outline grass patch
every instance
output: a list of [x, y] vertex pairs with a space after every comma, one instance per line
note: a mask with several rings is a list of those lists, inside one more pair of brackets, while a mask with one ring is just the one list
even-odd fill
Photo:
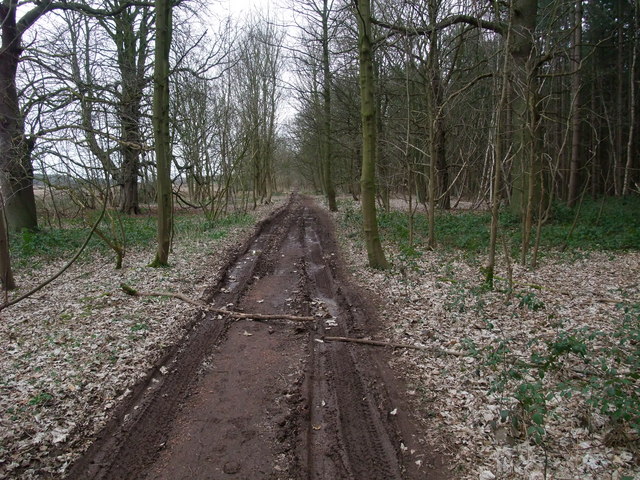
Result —
[[[640, 250], [640, 197], [633, 196], [624, 198], [587, 199], [582, 206], [571, 209], [562, 204], [555, 205], [550, 220], [542, 227], [541, 238], [541, 250], [559, 249], [566, 245], [569, 250], [596, 251], [619, 251]], [[489, 244], [490, 213], [486, 212], [446, 212], [438, 211], [436, 217], [436, 237], [439, 248], [452, 248], [474, 254], [486, 252]], [[424, 211], [414, 215], [414, 246], [409, 245], [409, 215], [405, 212], [396, 211], [386, 212], [378, 212], [380, 233], [384, 241], [396, 243], [403, 252], [415, 254], [417, 248], [426, 244], [428, 237], [428, 220]], [[507, 243], [518, 249], [521, 242], [520, 219], [504, 210], [500, 216], [501, 232], [507, 235]], [[351, 228], [355, 225], [361, 225], [362, 218], [359, 209], [345, 208], [343, 215], [343, 225]], [[577, 224], [571, 228], [575, 219]]]
[[[437, 212], [435, 225], [436, 237], [440, 246], [477, 253], [487, 249], [489, 242], [489, 233], [488, 228], [490, 221], [490, 214], [482, 212]], [[411, 250], [409, 243], [409, 218], [406, 212], [393, 211], [379, 213], [379, 227], [384, 240], [398, 243], [403, 250]], [[419, 213], [414, 216], [414, 244], [419, 247], [428, 241], [428, 219], [425, 213]]]
[[[77, 250], [85, 240], [90, 227], [77, 220], [70, 220], [61, 228], [44, 228], [36, 232], [26, 230], [11, 235], [10, 242], [12, 261], [16, 267], [34, 266], [41, 262], [69, 256]], [[235, 213], [210, 222], [204, 216], [190, 213], [177, 213], [174, 217], [175, 241], [180, 241], [180, 237], [187, 236], [198, 239], [216, 239], [225, 237], [231, 228], [242, 227], [252, 224], [255, 220], [251, 214]], [[129, 216], [109, 211], [110, 219], [105, 219], [99, 227], [109, 235], [110, 230], [108, 222], [122, 224], [126, 241], [126, 249], [154, 245], [156, 241], [156, 218], [149, 216]], [[109, 247], [95, 234], [87, 247], [87, 252], [110, 252]]]
[[40, 392], [30, 398], [28, 404], [32, 406], [38, 407], [45, 406], [49, 404], [53, 401], [53, 396], [47, 392]]

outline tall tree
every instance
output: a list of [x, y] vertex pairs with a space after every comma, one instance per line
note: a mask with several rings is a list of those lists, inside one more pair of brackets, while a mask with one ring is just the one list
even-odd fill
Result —
[[250, 25], [244, 39], [238, 69], [237, 94], [241, 106], [242, 128], [247, 139], [254, 207], [257, 203], [269, 203], [276, 187], [275, 178], [275, 152], [277, 128], [277, 111], [281, 93], [279, 82], [282, 65], [282, 35], [267, 21]]
[[635, 0], [633, 9], [632, 35], [630, 41], [632, 42], [631, 51], [631, 64], [629, 70], [629, 120], [628, 135], [626, 149], [626, 161], [624, 171], [622, 194], [627, 195], [631, 192], [632, 170], [634, 163], [634, 134], [637, 127], [635, 120], [637, 105], [636, 107], [637, 86], [638, 80], [636, 80], [637, 72], [638, 43], [640, 40], [640, 34], [638, 31], [640, 28], [640, 6], [638, 0]]
[[568, 206], [572, 207], [575, 205], [577, 198], [581, 151], [580, 152], [581, 132], [581, 96], [580, 94], [582, 85], [581, 65], [582, 57], [581, 53], [582, 45], [582, 0], [576, 0], [572, 55], [574, 72], [571, 85], [572, 95], [572, 104], [571, 108], [572, 116], [572, 143], [567, 202]]
[[[118, 93], [118, 114], [121, 132], [120, 148], [122, 163], [119, 178], [121, 193], [120, 211], [129, 214], [140, 214], [138, 191], [138, 183], [141, 148], [141, 122], [142, 116], [141, 107], [146, 79], [147, 58], [149, 53], [149, 24], [152, 18], [150, 7], [136, 6], [125, 9], [110, 22], [105, 20], [101, 22], [115, 43], [121, 87]], [[122, 0], [116, 0], [113, 6], [115, 8], [122, 4]]]
[[156, 22], [154, 81], [153, 108], [153, 122], [157, 171], [157, 202], [158, 206], [157, 223], [157, 249], [155, 259], [150, 265], [156, 267], [167, 266], [170, 246], [173, 222], [173, 193], [171, 177], [171, 151], [169, 97], [169, 79], [170, 65], [169, 58], [172, 34], [172, 0], [155, 0]]
[[541, 140], [540, 121], [538, 106], [538, 75], [539, 61], [535, 48], [538, 0], [514, 0], [510, 17], [510, 26], [512, 33], [512, 41], [510, 47], [510, 52], [512, 59], [512, 84], [514, 92], [513, 105], [513, 148], [512, 185], [511, 208], [513, 212], [520, 215], [522, 220], [522, 243], [521, 256], [524, 264], [528, 251], [533, 223], [535, 205], [541, 203], [543, 171], [540, 147]]
[[322, 8], [320, 12], [322, 25], [322, 33], [321, 37], [322, 49], [322, 60], [323, 82], [322, 90], [323, 100], [323, 168], [325, 188], [325, 192], [328, 202], [330, 211], [337, 211], [336, 195], [333, 178], [332, 169], [332, 133], [331, 110], [331, 77], [330, 54], [329, 45], [330, 35], [329, 28], [331, 5], [328, 0], [322, 0]]
[[333, 166], [335, 153], [334, 142], [332, 106], [333, 85], [332, 58], [331, 45], [335, 38], [337, 25], [342, 20], [336, 15], [335, 0], [306, 0], [294, 4], [293, 8], [296, 15], [296, 22], [302, 34], [300, 40], [301, 46], [296, 55], [301, 80], [305, 83], [304, 89], [305, 93], [310, 93], [310, 99], [314, 101], [314, 107], [318, 105], [317, 120], [318, 150], [320, 154], [320, 176], [324, 193], [331, 211], [337, 211], [336, 194]]
[[[60, 83], [74, 83], [75, 96], [79, 102], [80, 122], [89, 151], [99, 160], [105, 170], [120, 188], [120, 211], [129, 214], [139, 213], [138, 178], [140, 174], [140, 155], [143, 150], [142, 129], [145, 125], [143, 111], [145, 88], [149, 82], [147, 75], [149, 46], [152, 15], [150, 7], [128, 7], [112, 18], [105, 17], [94, 19], [69, 12], [65, 16], [66, 28], [59, 41], [48, 47], [50, 59], [49, 71], [60, 79]], [[115, 70], [116, 82], [111, 70], [107, 75], [102, 74], [107, 68], [97, 70], [94, 65], [101, 61], [101, 57], [109, 60], [108, 66]], [[70, 64], [69, 73], [59, 59], [64, 51], [64, 60]], [[107, 126], [120, 133], [107, 135]], [[120, 4], [113, 4], [114, 9]], [[112, 56], [116, 62], [111, 63]]]
[[[5, 197], [5, 211], [10, 230], [36, 229], [38, 225], [35, 198], [33, 187], [34, 176], [31, 155], [35, 145], [35, 138], [25, 135], [24, 119], [20, 109], [16, 83], [18, 67], [24, 48], [22, 44], [24, 34], [45, 14], [56, 9], [79, 11], [90, 15], [101, 16], [117, 15], [127, 7], [129, 3], [123, 3], [113, 10], [96, 9], [86, 4], [79, 2], [34, 1], [31, 7], [18, 20], [17, 11], [19, 4], [18, 0], [3, 0], [0, 6], [0, 21], [2, 41], [0, 49], [0, 186]], [[29, 8], [28, 2], [19, 6]]]
[[363, 218], [363, 226], [369, 264], [373, 268], [384, 269], [388, 268], [388, 263], [385, 257], [379, 235], [376, 214], [376, 191], [375, 168], [377, 145], [377, 130], [374, 94], [375, 90], [373, 62], [371, 8], [370, 0], [355, 0], [355, 12], [358, 25], [358, 38], [359, 52], [362, 137], [361, 201]]
[[8, 225], [11, 230], [37, 229], [36, 207], [33, 186], [33, 168], [31, 162], [31, 154], [34, 145], [33, 140], [25, 136], [24, 119], [20, 110], [16, 85], [17, 68], [23, 50], [22, 37], [24, 33], [46, 10], [48, 2], [38, 5], [27, 13], [17, 22], [18, 0], [4, 0], [0, 6], [0, 23], [2, 31], [2, 43], [0, 47], [0, 184], [5, 201], [5, 208]]

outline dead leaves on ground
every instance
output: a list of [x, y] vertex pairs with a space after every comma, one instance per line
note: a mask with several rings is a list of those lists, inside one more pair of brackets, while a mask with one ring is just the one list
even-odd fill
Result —
[[[450, 461], [457, 479], [565, 479], [638, 478], [640, 473], [637, 441], [615, 447], [607, 446], [608, 421], [596, 410], [585, 407], [585, 398], [578, 393], [568, 398], [553, 394], [546, 402], [544, 449], [531, 436], [517, 431], [501, 417], [506, 409], [518, 409], [508, 392], [493, 390], [503, 365], [498, 362], [493, 370], [485, 367], [482, 355], [453, 356], [436, 354], [438, 349], [471, 352], [474, 348], [484, 352], [508, 341], [509, 354], [518, 361], [529, 358], [534, 349], [557, 337], [560, 332], [576, 332], [585, 327], [594, 327], [603, 332], [602, 343], [615, 331], [621, 320], [622, 313], [613, 302], [598, 301], [603, 297], [623, 300], [630, 297], [640, 301], [640, 253], [617, 254], [576, 252], [573, 256], [549, 255], [538, 269], [531, 271], [514, 264], [514, 280], [522, 285], [512, 296], [505, 291], [507, 284], [498, 285], [503, 291], [482, 291], [480, 269], [486, 260], [448, 251], [425, 252], [420, 258], [407, 259], [387, 245], [394, 268], [386, 273], [366, 268], [366, 254], [358, 232], [341, 232], [340, 242], [355, 279], [379, 298], [387, 299], [380, 315], [387, 327], [386, 336], [391, 342], [406, 343], [431, 348], [432, 355], [405, 349], [394, 352], [393, 366], [404, 373], [414, 406], [423, 418], [430, 445], [452, 454]], [[570, 361], [564, 371], [550, 372], [540, 383], [544, 387], [576, 374]], [[539, 285], [545, 288], [531, 288], [524, 285]]]

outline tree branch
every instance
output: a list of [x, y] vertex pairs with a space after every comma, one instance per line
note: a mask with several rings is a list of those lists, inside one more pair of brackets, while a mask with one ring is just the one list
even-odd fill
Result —
[[437, 347], [430, 347], [407, 344], [396, 343], [384, 341], [357, 338], [324, 336], [326, 337], [321, 337], [323, 341], [345, 342], [376, 346], [410, 349], [425, 351], [434, 351], [438, 353], [443, 353], [448, 355], [461, 356], [467, 356], [466, 352], [442, 349]]
[[0, 305], [0, 311], [29, 297], [51, 283], [64, 273], [79, 257], [83, 252], [87, 246], [93, 235], [96, 231], [105, 214], [107, 206], [108, 195], [105, 195], [105, 199], [103, 205], [102, 210], [97, 220], [90, 231], [81, 247], [78, 250], [75, 255], [71, 258], [67, 264], [63, 266], [60, 270], [48, 279], [31, 290], [17, 298]]
[[460, 14], [448, 17], [435, 24], [435, 25], [423, 28], [411, 27], [388, 23], [374, 19], [371, 19], [373, 23], [394, 33], [410, 36], [428, 36], [435, 30], [440, 30], [456, 24], [465, 24], [489, 30], [502, 35], [506, 33], [508, 26], [504, 23], [491, 21], [467, 15]]
[[20, 36], [34, 24], [41, 16], [50, 11], [55, 10], [72, 10], [77, 11], [91, 15], [101, 17], [118, 15], [128, 8], [133, 6], [154, 7], [154, 2], [133, 1], [124, 3], [112, 10], [97, 9], [83, 3], [62, 1], [54, 2], [51, 0], [46, 0], [35, 4], [36, 6], [24, 14], [17, 24], [17, 30]]
[[282, 319], [301, 322], [311, 322], [315, 320], [315, 317], [288, 315], [289, 314], [267, 314], [245, 313], [230, 311], [225, 309], [221, 309], [213, 307], [180, 293], [168, 292], [141, 292], [136, 290], [130, 286], [122, 283], [121, 288], [127, 295], [134, 296], [162, 297], [163, 296], [179, 299], [189, 304], [197, 307], [203, 310], [230, 316], [230, 317], [242, 319], [267, 320], [271, 320]]

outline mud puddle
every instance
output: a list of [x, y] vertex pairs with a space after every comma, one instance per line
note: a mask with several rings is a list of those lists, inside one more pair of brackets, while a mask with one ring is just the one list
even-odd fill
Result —
[[323, 335], [356, 336], [372, 333], [370, 306], [363, 295], [349, 287], [340, 268], [329, 217], [309, 199], [294, 195], [286, 206], [261, 225], [254, 238], [244, 246], [209, 295], [208, 302], [247, 313], [313, 315], [315, 322], [233, 320], [217, 314], [206, 314], [196, 322], [190, 335], [170, 352], [118, 412], [82, 458], [72, 467], [69, 479], [365, 479], [369, 480], [443, 478], [420, 442], [402, 397], [403, 388], [386, 368], [385, 351], [344, 343], [324, 343]]

